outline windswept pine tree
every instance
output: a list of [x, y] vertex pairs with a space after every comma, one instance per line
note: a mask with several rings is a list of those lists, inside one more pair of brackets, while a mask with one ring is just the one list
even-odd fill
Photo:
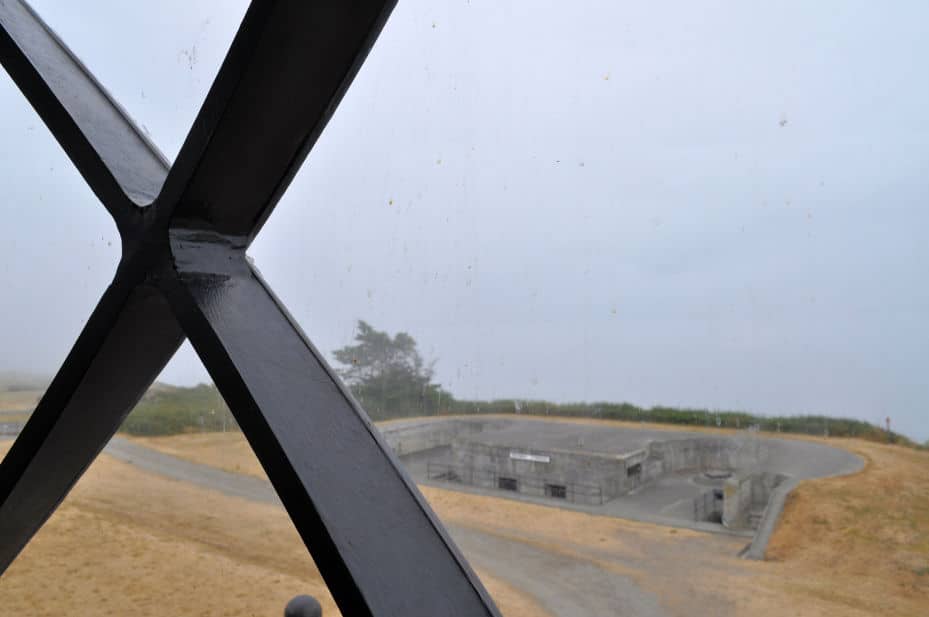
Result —
[[365, 321], [359, 319], [355, 337], [355, 344], [346, 346], [333, 352], [335, 360], [342, 366], [336, 370], [372, 419], [376, 420], [401, 416], [422, 415], [432, 415], [438, 412], [439, 406], [450, 402], [450, 395], [434, 382], [434, 361], [426, 363], [419, 352], [415, 339], [406, 332], [399, 332], [392, 336], [386, 332], [377, 330]]

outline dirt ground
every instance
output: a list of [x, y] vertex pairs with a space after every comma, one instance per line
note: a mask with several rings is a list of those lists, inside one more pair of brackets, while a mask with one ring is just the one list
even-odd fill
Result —
[[[929, 453], [857, 440], [803, 437], [853, 451], [867, 460], [866, 468], [853, 476], [807, 481], [791, 494], [764, 563], [735, 559], [743, 540], [589, 515], [506, 500], [421, 487], [425, 495], [443, 520], [590, 561], [635, 580], [641, 587], [661, 595], [671, 607], [687, 608], [695, 590], [715, 589], [721, 614], [851, 615], [907, 615], [923, 617], [929, 613]], [[137, 440], [147, 445], [180, 457], [237, 472], [263, 476], [262, 470], [244, 439], [236, 432]], [[635, 428], [670, 428], [660, 425], [615, 422]]]
[[804, 482], [790, 494], [779, 526], [769, 546], [766, 579], [792, 593], [818, 599], [850, 614], [929, 616], [929, 452], [851, 440], [842, 444], [867, 460], [866, 469], [857, 475]]
[[16, 390], [12, 391], [6, 390], [0, 390], [0, 412], [5, 411], [13, 411], [28, 410], [34, 408], [39, 399], [44, 392], [40, 390]]
[[[104, 455], [94, 464], [67, 499], [0, 580], [0, 615], [90, 617], [127, 615], [161, 617], [166, 615], [248, 617], [279, 616], [290, 597], [306, 592], [320, 599], [326, 616], [339, 614], [304, 546], [282, 508], [245, 501], [148, 474]], [[481, 571], [477, 572], [506, 617], [544, 617], [548, 614], [529, 597]], [[11, 442], [0, 442], [1, 457]]]
[[211, 466], [235, 473], [242, 473], [263, 478], [267, 476], [242, 433], [238, 432], [207, 432], [165, 437], [131, 437], [132, 441], [176, 457]]

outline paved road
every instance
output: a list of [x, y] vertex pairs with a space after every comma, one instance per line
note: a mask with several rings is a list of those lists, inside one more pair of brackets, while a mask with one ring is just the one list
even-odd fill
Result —
[[643, 591], [627, 578], [605, 570], [592, 563], [545, 551], [520, 542], [507, 540], [471, 529], [452, 526], [449, 530], [455, 541], [473, 565], [487, 571], [534, 598], [553, 615], [595, 617], [613, 616], [656, 617], [665, 615], [656, 597]]
[[[470, 528], [451, 526], [448, 531], [472, 564], [531, 596], [552, 614], [561, 617], [602, 617], [616, 615], [635, 617], [666, 617], [656, 596], [643, 591], [627, 578], [601, 568], [590, 562], [548, 552], [520, 542], [480, 532]], [[145, 470], [233, 496], [270, 504], [280, 503], [268, 481], [245, 475], [231, 473], [179, 459], [117, 437], [113, 439], [106, 449], [107, 454]]]
[[18, 410], [0, 410], [0, 417], [5, 416], [19, 416], [31, 414], [33, 410], [31, 409], [22, 409]]

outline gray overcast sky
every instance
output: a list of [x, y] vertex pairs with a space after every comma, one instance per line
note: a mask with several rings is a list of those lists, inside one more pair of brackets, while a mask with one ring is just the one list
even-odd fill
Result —
[[[922, 2], [507, 2], [402, 0], [335, 117], [250, 253], [316, 344], [327, 352], [350, 341], [355, 319], [413, 334], [437, 365], [438, 379], [459, 397], [520, 397], [740, 408], [766, 413], [827, 413], [880, 422], [889, 414], [897, 428], [920, 440], [929, 439], [929, 292], [924, 280], [929, 262], [929, 78], [929, 4]], [[6, 241], [0, 248], [0, 277], [6, 285], [0, 334], [0, 367], [52, 371], [60, 363], [113, 273], [119, 253], [115, 227], [6, 75], [0, 81], [0, 161]], [[32, 1], [171, 159], [176, 155], [245, 10], [243, 0], [141, 3]], [[208, 379], [196, 356], [186, 346], [161, 378], [180, 384]]]

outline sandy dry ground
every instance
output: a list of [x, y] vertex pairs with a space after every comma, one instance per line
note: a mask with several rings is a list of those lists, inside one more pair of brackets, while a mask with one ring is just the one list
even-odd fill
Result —
[[7, 423], [24, 423], [30, 418], [29, 414], [25, 414], [16, 412], [8, 412], [0, 411], [0, 424]]
[[[152, 475], [104, 456], [95, 463], [68, 498], [0, 580], [0, 615], [89, 617], [101, 615], [182, 616], [277, 617], [290, 597], [299, 593], [310, 593], [320, 599], [326, 616], [339, 614], [301, 541], [282, 508], [237, 499]], [[548, 614], [528, 596], [479, 570], [480, 575], [506, 617], [544, 617]], [[7, 450], [10, 442], [0, 442], [0, 456]]]
[[0, 390], [0, 411], [17, 410], [15, 411], [33, 409], [43, 393], [44, 392], [36, 390], [22, 390], [18, 391]]
[[242, 433], [237, 432], [201, 433], [163, 437], [130, 437], [131, 441], [180, 458], [215, 467], [235, 473], [242, 473], [263, 478], [267, 476]]
[[929, 452], [864, 442], [850, 441], [842, 444], [868, 461], [864, 472], [852, 476], [810, 481], [802, 484], [790, 495], [780, 524], [769, 546], [765, 580], [799, 596], [819, 599], [845, 614], [929, 616]]
[[[642, 588], [659, 595], [671, 614], [798, 615], [909, 615], [923, 617], [929, 613], [929, 453], [855, 440], [829, 439], [828, 444], [849, 449], [865, 458], [868, 464], [858, 475], [805, 482], [791, 495], [769, 549], [769, 559], [761, 564], [734, 558], [744, 540], [600, 517], [512, 501], [423, 487], [423, 491], [441, 517], [448, 523], [469, 527], [593, 563], [634, 579]], [[264, 474], [247, 444], [238, 434], [207, 434], [140, 440], [149, 446], [181, 457], [230, 470], [260, 476]], [[633, 428], [643, 426], [637, 423], [626, 423]], [[669, 426], [643, 425], [651, 429]]]

